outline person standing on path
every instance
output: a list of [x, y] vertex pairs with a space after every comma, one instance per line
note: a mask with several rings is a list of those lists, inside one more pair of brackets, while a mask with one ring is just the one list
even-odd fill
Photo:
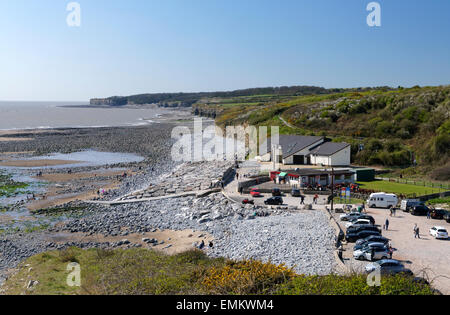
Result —
[[385, 229], [386, 231], [389, 230], [389, 225], [390, 223], [388, 217], [385, 222]]
[[420, 238], [420, 231], [419, 227], [416, 227], [416, 236], [419, 240]]

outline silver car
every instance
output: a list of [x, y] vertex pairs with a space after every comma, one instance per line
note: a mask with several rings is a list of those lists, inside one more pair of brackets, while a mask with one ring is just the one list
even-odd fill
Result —
[[358, 212], [352, 212], [350, 213], [344, 214], [340, 216], [340, 220], [343, 221], [350, 221], [355, 218], [357, 218], [363, 215]]
[[392, 258], [389, 250], [385, 244], [381, 243], [370, 243], [362, 249], [358, 249], [354, 251], [353, 256], [355, 259], [360, 260], [365, 260], [372, 261], [385, 259]]
[[386, 259], [375, 262], [373, 262], [369, 264], [365, 267], [366, 273], [370, 273], [374, 271], [379, 268], [382, 275], [393, 275], [397, 274], [402, 273], [409, 275], [413, 275], [413, 272], [409, 269], [408, 269], [400, 262], [396, 260], [392, 259]]

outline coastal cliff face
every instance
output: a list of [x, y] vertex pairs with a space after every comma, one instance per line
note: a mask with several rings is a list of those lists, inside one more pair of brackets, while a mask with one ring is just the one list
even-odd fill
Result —
[[90, 100], [90, 105], [100, 105], [117, 106], [121, 106], [129, 104], [127, 98], [123, 97], [111, 97], [109, 98], [95, 98]]
[[192, 114], [198, 116], [212, 118], [214, 119], [219, 116], [224, 112], [224, 108], [222, 107], [217, 106], [217, 107], [205, 105], [206, 104], [194, 104], [192, 107]]

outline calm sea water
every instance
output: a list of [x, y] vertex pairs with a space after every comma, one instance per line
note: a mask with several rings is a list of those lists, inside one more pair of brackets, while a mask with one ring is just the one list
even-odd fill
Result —
[[72, 106], [88, 105], [88, 103], [72, 102], [8, 102], [0, 101], [0, 130], [29, 129], [43, 128], [82, 127], [130, 126], [135, 126], [149, 124], [160, 115], [169, 111], [155, 106], [143, 108], [103, 108], [67, 107]]

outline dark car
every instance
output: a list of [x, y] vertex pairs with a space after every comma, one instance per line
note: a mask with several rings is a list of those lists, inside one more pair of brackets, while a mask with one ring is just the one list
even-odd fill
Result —
[[355, 245], [354, 247], [354, 251], [362, 249], [372, 243], [380, 243], [386, 246], [388, 245], [389, 241], [387, 238], [380, 236], [371, 236], [362, 240], [358, 240]]
[[263, 202], [267, 205], [282, 205], [284, 203], [282, 198], [278, 196], [274, 196], [276, 197], [272, 197], [264, 201], [266, 202]]
[[432, 210], [431, 211], [431, 218], [434, 219], [439, 220], [443, 220], [446, 213], [446, 211], [441, 209], [434, 209]]
[[415, 216], [426, 216], [430, 210], [427, 206], [423, 205], [417, 205], [419, 206], [415, 206], [410, 209], [410, 213]]
[[413, 272], [409, 269], [405, 268], [403, 264], [400, 262], [396, 260], [390, 259], [385, 259], [375, 262], [374, 262], [366, 266], [365, 270], [368, 273], [372, 272], [378, 268], [380, 269], [381, 276], [382, 275], [392, 275], [401, 274], [411, 276], [413, 276]]
[[348, 228], [347, 229], [347, 233], [357, 233], [363, 231], [372, 231], [381, 233], [381, 229], [377, 226], [371, 225], [354, 225]]
[[388, 238], [381, 236], [370, 236], [368, 237], [360, 240], [356, 242], [356, 245], [361, 244], [365, 242], [374, 242], [387, 244], [390, 240]]
[[443, 218], [446, 222], [450, 223], [450, 211], [446, 211], [446, 213], [445, 213]]
[[292, 189], [291, 194], [292, 197], [300, 197], [301, 195], [301, 191], [298, 189]]
[[272, 196], [282, 196], [282, 193], [280, 189], [278, 188], [273, 188], [272, 191]]
[[361, 232], [353, 233], [347, 233], [346, 237], [345, 238], [347, 242], [355, 242], [361, 239], [367, 238], [369, 236], [381, 236], [380, 232], [370, 231], [359, 231]]
[[375, 224], [375, 220], [372, 216], [368, 215], [362, 215], [356, 218], [351, 219], [350, 222], [352, 222], [356, 221], [360, 219], [369, 220], [373, 225]]

